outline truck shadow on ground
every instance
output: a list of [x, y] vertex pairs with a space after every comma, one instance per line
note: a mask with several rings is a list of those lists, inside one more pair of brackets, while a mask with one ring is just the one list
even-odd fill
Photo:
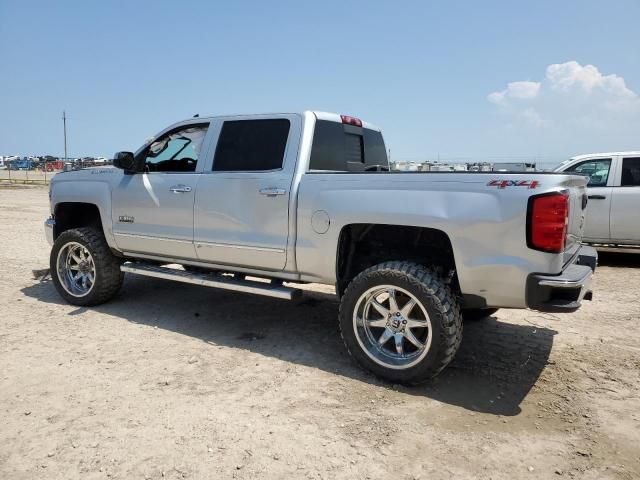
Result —
[[[334, 295], [306, 291], [302, 301], [291, 302], [128, 275], [120, 295], [107, 304], [91, 309], [99, 312], [119, 317], [131, 322], [153, 326], [197, 338], [209, 344], [246, 350], [297, 364], [313, 367], [384, 388], [394, 388], [407, 394], [421, 396], [474, 411], [507, 416], [520, 414], [520, 405], [538, 379], [546, 364], [553, 344], [554, 330], [533, 325], [520, 325], [497, 321], [495, 317], [465, 323], [462, 345], [453, 363], [435, 379], [421, 386], [407, 387], [387, 383], [363, 371], [351, 360], [342, 343], [337, 326], [338, 302]], [[25, 295], [47, 303], [64, 304], [50, 281], [42, 281], [21, 290]], [[68, 315], [77, 315], [86, 312], [86, 308], [74, 308]]]
[[609, 251], [608, 252], [602, 251], [598, 251], [598, 262], [599, 266], [606, 266], [626, 268], [640, 268], [640, 248], [636, 253], [619, 252]]

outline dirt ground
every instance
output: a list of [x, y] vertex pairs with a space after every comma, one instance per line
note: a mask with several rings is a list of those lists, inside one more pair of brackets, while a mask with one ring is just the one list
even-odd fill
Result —
[[217, 478], [400, 479], [516, 479], [527, 478], [640, 479], [640, 254], [602, 254], [593, 299], [574, 315], [502, 310], [486, 321], [465, 324], [464, 342], [454, 363], [434, 381], [416, 389], [383, 383], [357, 368], [346, 354], [337, 331], [337, 301], [328, 287], [310, 285], [303, 301], [292, 303], [129, 275], [118, 298], [92, 310], [64, 304], [49, 281], [35, 280], [32, 270], [48, 268], [48, 249], [41, 226], [48, 213], [46, 188], [0, 186], [0, 479], [213, 479]]

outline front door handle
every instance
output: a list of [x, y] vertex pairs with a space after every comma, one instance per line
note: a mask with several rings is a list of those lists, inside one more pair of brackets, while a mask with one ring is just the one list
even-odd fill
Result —
[[267, 187], [269, 188], [263, 188], [259, 190], [259, 193], [263, 195], [270, 196], [274, 196], [285, 195], [286, 191], [285, 189], [272, 187]]
[[170, 186], [170, 191], [174, 193], [174, 194], [181, 193], [187, 193], [192, 191], [192, 187], [185, 185], [179, 184], [181, 185], [175, 185], [171, 187]]
[[589, 199], [597, 200], [606, 199], [606, 196], [602, 195], [589, 195], [588, 198]]

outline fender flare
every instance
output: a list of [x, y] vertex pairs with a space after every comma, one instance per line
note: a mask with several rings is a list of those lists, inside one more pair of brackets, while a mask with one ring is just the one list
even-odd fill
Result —
[[61, 181], [52, 184], [51, 193], [51, 197], [52, 201], [51, 206], [53, 213], [58, 204], [65, 203], [82, 203], [95, 205], [98, 209], [103, 230], [106, 241], [111, 249], [118, 250], [113, 233], [111, 213], [112, 209], [111, 202], [111, 189], [109, 184], [101, 182], [73, 181]]

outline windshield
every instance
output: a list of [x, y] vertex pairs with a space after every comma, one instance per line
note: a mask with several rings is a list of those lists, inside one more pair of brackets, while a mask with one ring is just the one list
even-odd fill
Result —
[[208, 125], [198, 125], [174, 130], [164, 135], [156, 140], [152, 140], [146, 150], [141, 153], [144, 157], [144, 171], [148, 173], [157, 172], [195, 172], [196, 166], [207, 130]]
[[[194, 157], [198, 158], [200, 151], [206, 132], [206, 128], [198, 127], [194, 127], [176, 132], [164, 137], [161, 139], [152, 143], [149, 147], [148, 157], [156, 157], [161, 153], [165, 151], [170, 144], [175, 148], [179, 148], [179, 150], [168, 157], [171, 158], [184, 150], [188, 147], [192, 152]], [[178, 140], [180, 142], [172, 142]]]

